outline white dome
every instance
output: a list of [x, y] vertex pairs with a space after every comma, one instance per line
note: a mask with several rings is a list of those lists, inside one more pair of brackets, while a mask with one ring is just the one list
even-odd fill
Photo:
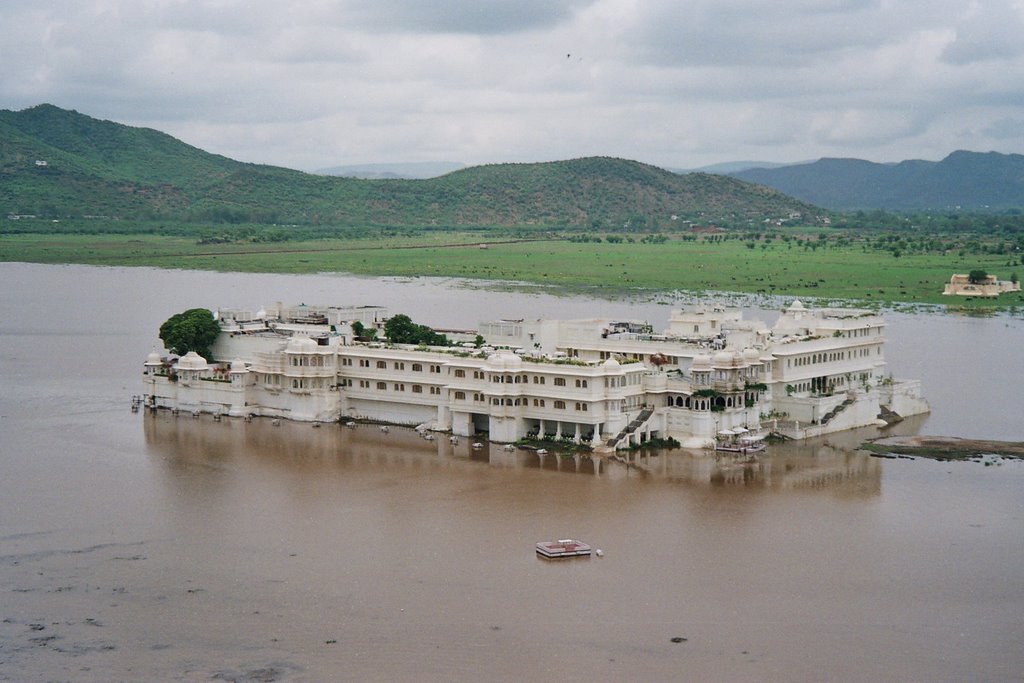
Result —
[[621, 367], [621, 364], [614, 358], [609, 357], [602, 365], [605, 370], [609, 372], [614, 372], [620, 374], [625, 374]]
[[752, 348], [748, 348], [743, 351], [743, 357], [744, 361], [750, 364], [760, 363], [760, 353], [756, 349]]
[[727, 367], [732, 365], [734, 360], [734, 354], [727, 351], [720, 351], [713, 356], [713, 365], [716, 367]]
[[789, 310], [796, 311], [801, 311], [806, 310], [805, 306], [803, 305], [801, 301], [797, 299], [793, 302], [789, 308]]
[[208, 369], [208, 364], [205, 358], [204, 358], [193, 351], [190, 351], [180, 358], [176, 366], [176, 369], [181, 370], [203, 370]]
[[232, 361], [230, 368], [230, 373], [247, 373], [248, 371], [244, 361], [239, 358], [237, 358]]
[[145, 365], [150, 366], [158, 366], [162, 364], [161, 356], [154, 350], [147, 356], [147, 360]]
[[487, 361], [488, 366], [495, 370], [518, 370], [522, 365], [522, 359], [517, 355], [508, 351], [502, 350], [488, 356]]
[[309, 337], [297, 335], [290, 339], [285, 349], [286, 353], [314, 353], [317, 349], [317, 343]]
[[711, 369], [712, 357], [706, 354], [699, 354], [694, 357], [691, 369], [700, 371], [703, 370], [708, 371]]

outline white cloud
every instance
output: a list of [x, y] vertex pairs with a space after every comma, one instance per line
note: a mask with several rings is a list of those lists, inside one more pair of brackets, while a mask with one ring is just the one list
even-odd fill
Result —
[[19, 28], [0, 34], [0, 106], [17, 109], [47, 101], [102, 118], [159, 128], [202, 148], [239, 159], [306, 168], [361, 162], [452, 159], [472, 163], [542, 160], [606, 153], [668, 166], [692, 166], [739, 158], [791, 161], [826, 156], [858, 156], [871, 159], [939, 158], [956, 148], [1024, 152], [1024, 136], [1015, 136], [1024, 102], [1024, 5], [1004, 0], [782, 0], [769, 5], [751, 0], [532, 0], [516, 3], [494, 0], [315, 0], [296, 5], [267, 0], [47, 2], [8, 0], [0, 6], [0, 24]]

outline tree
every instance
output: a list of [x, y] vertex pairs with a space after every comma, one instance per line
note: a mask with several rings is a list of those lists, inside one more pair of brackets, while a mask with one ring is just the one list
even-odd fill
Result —
[[174, 315], [162, 324], [159, 330], [159, 336], [168, 351], [181, 356], [193, 351], [209, 360], [213, 359], [210, 349], [220, 332], [220, 327], [210, 310], [203, 308], [194, 308]]
[[969, 272], [968, 278], [970, 283], [975, 284], [979, 284], [984, 282], [988, 276], [987, 271], [980, 269], [974, 269]]
[[444, 346], [448, 346], [448, 340], [445, 335], [436, 333], [429, 327], [414, 323], [406, 314], [398, 314], [388, 319], [384, 326], [384, 332], [390, 342], [397, 343]]

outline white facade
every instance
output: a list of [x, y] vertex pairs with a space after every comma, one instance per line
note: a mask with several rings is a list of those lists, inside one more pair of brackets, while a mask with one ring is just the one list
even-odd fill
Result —
[[883, 318], [866, 310], [807, 309], [798, 301], [783, 311], [774, 327], [742, 319], [740, 311], [712, 308], [673, 312], [668, 330], [657, 335], [647, 322], [604, 319], [568, 320], [502, 320], [481, 323], [478, 331], [488, 345], [482, 348], [430, 347], [354, 342], [350, 323], [359, 320], [366, 327], [380, 327], [388, 314], [380, 307], [275, 307], [257, 312], [220, 311], [222, 333], [212, 350], [215, 363], [190, 353], [173, 363], [151, 354], [145, 365], [145, 393], [149, 406], [232, 415], [269, 416], [308, 421], [367, 420], [427, 427], [466, 436], [483, 433], [496, 442], [547, 436], [608, 449], [668, 436], [690, 447], [707, 447], [724, 430], [768, 428], [796, 439], [876, 423], [883, 407], [903, 415], [928, 411], [916, 382], [898, 382], [885, 374]]

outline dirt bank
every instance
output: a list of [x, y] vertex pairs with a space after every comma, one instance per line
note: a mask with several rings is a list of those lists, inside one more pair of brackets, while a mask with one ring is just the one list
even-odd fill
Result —
[[891, 454], [906, 455], [946, 460], [951, 459], [969, 459], [989, 455], [997, 455], [1010, 458], [1024, 459], [1024, 442], [966, 439], [936, 436], [896, 436], [872, 440], [862, 444], [862, 448], [878, 455]]

